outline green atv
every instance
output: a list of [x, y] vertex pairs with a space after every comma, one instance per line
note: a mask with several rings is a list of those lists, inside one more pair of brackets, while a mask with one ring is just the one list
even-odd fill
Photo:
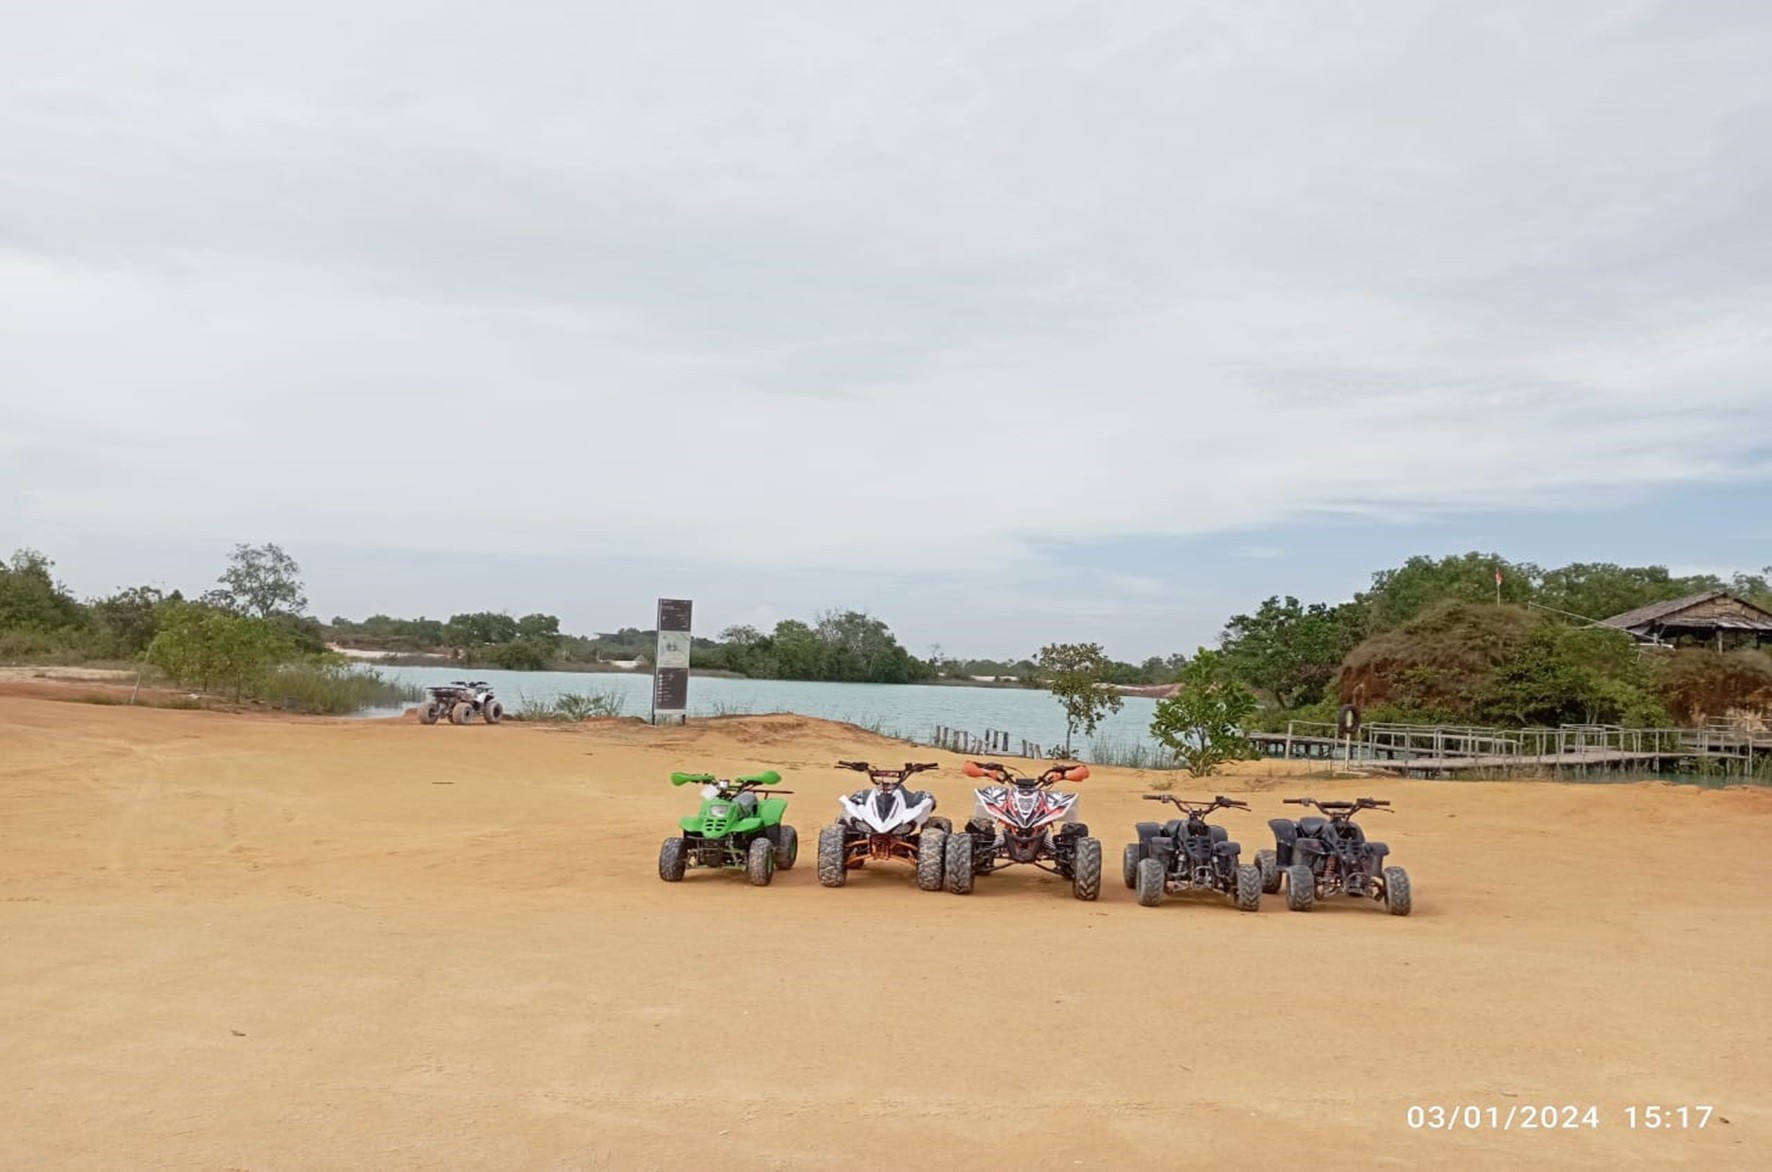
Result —
[[687, 866], [745, 870], [752, 885], [769, 885], [776, 869], [792, 869], [797, 857], [797, 833], [793, 827], [782, 822], [787, 803], [774, 795], [758, 800], [757, 787], [777, 785], [782, 778], [773, 770], [749, 776], [718, 780], [713, 774], [672, 773], [672, 785], [703, 784], [701, 810], [680, 820], [682, 834], [664, 839], [659, 856], [659, 877], [668, 883], [683, 880]]

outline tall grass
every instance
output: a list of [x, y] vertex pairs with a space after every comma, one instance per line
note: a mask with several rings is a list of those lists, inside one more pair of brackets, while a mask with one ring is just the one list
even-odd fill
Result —
[[426, 694], [422, 687], [390, 681], [373, 669], [328, 663], [292, 663], [279, 666], [244, 691], [250, 699], [287, 710], [310, 714], [343, 715], [369, 708], [396, 708], [407, 702], [422, 700]]
[[519, 693], [518, 706], [514, 714], [518, 720], [548, 723], [575, 723], [598, 717], [619, 717], [625, 712], [626, 698], [618, 691], [610, 689], [599, 692], [581, 693], [564, 693], [547, 700], [533, 698]]
[[1160, 747], [1137, 741], [1125, 741], [1102, 738], [1090, 740], [1088, 749], [1083, 756], [1086, 762], [1103, 766], [1150, 770], [1172, 770], [1179, 767], [1174, 754]]

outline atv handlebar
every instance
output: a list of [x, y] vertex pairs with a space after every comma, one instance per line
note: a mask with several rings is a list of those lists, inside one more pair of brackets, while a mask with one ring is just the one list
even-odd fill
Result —
[[1060, 781], [1081, 782], [1091, 776], [1086, 764], [1051, 766], [1036, 778], [1024, 775], [1018, 775], [1009, 767], [997, 762], [967, 761], [962, 769], [965, 774], [972, 777], [991, 777], [1020, 786], [1038, 785], [1047, 786]]
[[1250, 808], [1247, 802], [1218, 795], [1210, 802], [1193, 802], [1163, 793], [1150, 793], [1141, 796], [1146, 800], [1169, 802], [1191, 815], [1202, 815], [1221, 808], [1237, 808], [1246, 810]]
[[1383, 812], [1395, 812], [1387, 808], [1391, 805], [1390, 800], [1380, 800], [1364, 797], [1349, 801], [1321, 801], [1308, 797], [1292, 799], [1283, 799], [1283, 803], [1313, 806], [1331, 815], [1345, 817], [1364, 809], [1377, 809]]
[[902, 780], [915, 773], [939, 768], [939, 763], [920, 763], [906, 762], [902, 768], [892, 769], [872, 767], [867, 761], [853, 761], [841, 760], [836, 763], [840, 767], [868, 773], [871, 780]]

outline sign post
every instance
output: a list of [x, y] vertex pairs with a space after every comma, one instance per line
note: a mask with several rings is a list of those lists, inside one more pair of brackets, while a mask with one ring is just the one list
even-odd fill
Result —
[[660, 598], [658, 602], [653, 678], [652, 724], [663, 721], [686, 722], [690, 655], [692, 601]]

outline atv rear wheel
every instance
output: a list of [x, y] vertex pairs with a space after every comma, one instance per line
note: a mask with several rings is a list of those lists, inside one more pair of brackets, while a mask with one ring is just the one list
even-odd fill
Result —
[[1137, 871], [1140, 858], [1140, 845], [1135, 843], [1125, 846], [1123, 858], [1123, 876], [1125, 884], [1128, 889], [1135, 889], [1137, 882]]
[[683, 837], [670, 837], [662, 841], [658, 865], [659, 878], [667, 882], [677, 882], [684, 878], [687, 863], [684, 851], [685, 845]]
[[818, 837], [817, 860], [817, 871], [820, 883], [827, 887], [841, 887], [846, 883], [847, 873], [843, 826], [834, 824], [821, 829]]
[[970, 834], [961, 833], [948, 836], [945, 847], [945, 881], [947, 890], [954, 894], [969, 894], [974, 888], [974, 840]]
[[434, 703], [429, 703], [419, 710], [419, 720], [426, 725], [434, 725], [439, 718], [440, 713], [439, 706]]
[[1302, 864], [1296, 864], [1287, 869], [1287, 904], [1289, 911], [1311, 911], [1315, 898], [1315, 879], [1311, 868]]
[[1080, 900], [1092, 901], [1097, 899], [1100, 892], [1102, 864], [1102, 851], [1099, 839], [1085, 836], [1076, 838], [1072, 879], [1074, 897]]
[[797, 859], [797, 832], [793, 826], [784, 824], [766, 829], [765, 834], [774, 846], [776, 870], [791, 870]]
[[481, 712], [486, 724], [496, 724], [502, 722], [504, 711], [501, 702], [495, 699], [487, 701], [483, 706]]
[[1242, 864], [1237, 867], [1235, 896], [1238, 909], [1245, 912], [1258, 911], [1263, 890], [1263, 876], [1259, 867], [1251, 864]]
[[472, 706], [465, 702], [459, 702], [451, 707], [449, 714], [450, 723], [460, 725], [468, 723], [472, 715]]
[[932, 892], [942, 890], [945, 876], [945, 851], [949, 836], [943, 830], [926, 828], [919, 834], [916, 870], [919, 889]]
[[1165, 877], [1163, 864], [1159, 859], [1147, 857], [1138, 861], [1136, 869], [1136, 897], [1139, 904], [1146, 907], [1156, 907], [1162, 902], [1165, 894]]
[[759, 836], [751, 841], [747, 852], [746, 869], [750, 884], [757, 886], [766, 886], [772, 881], [774, 869], [774, 845], [767, 837]]
[[1260, 873], [1261, 891], [1266, 894], [1274, 894], [1279, 891], [1281, 875], [1276, 852], [1272, 850], [1259, 850], [1256, 855], [1256, 864]]
[[1409, 877], [1404, 868], [1392, 866], [1384, 869], [1383, 874], [1385, 885], [1385, 901], [1391, 915], [1406, 916], [1412, 911], [1412, 895]]

